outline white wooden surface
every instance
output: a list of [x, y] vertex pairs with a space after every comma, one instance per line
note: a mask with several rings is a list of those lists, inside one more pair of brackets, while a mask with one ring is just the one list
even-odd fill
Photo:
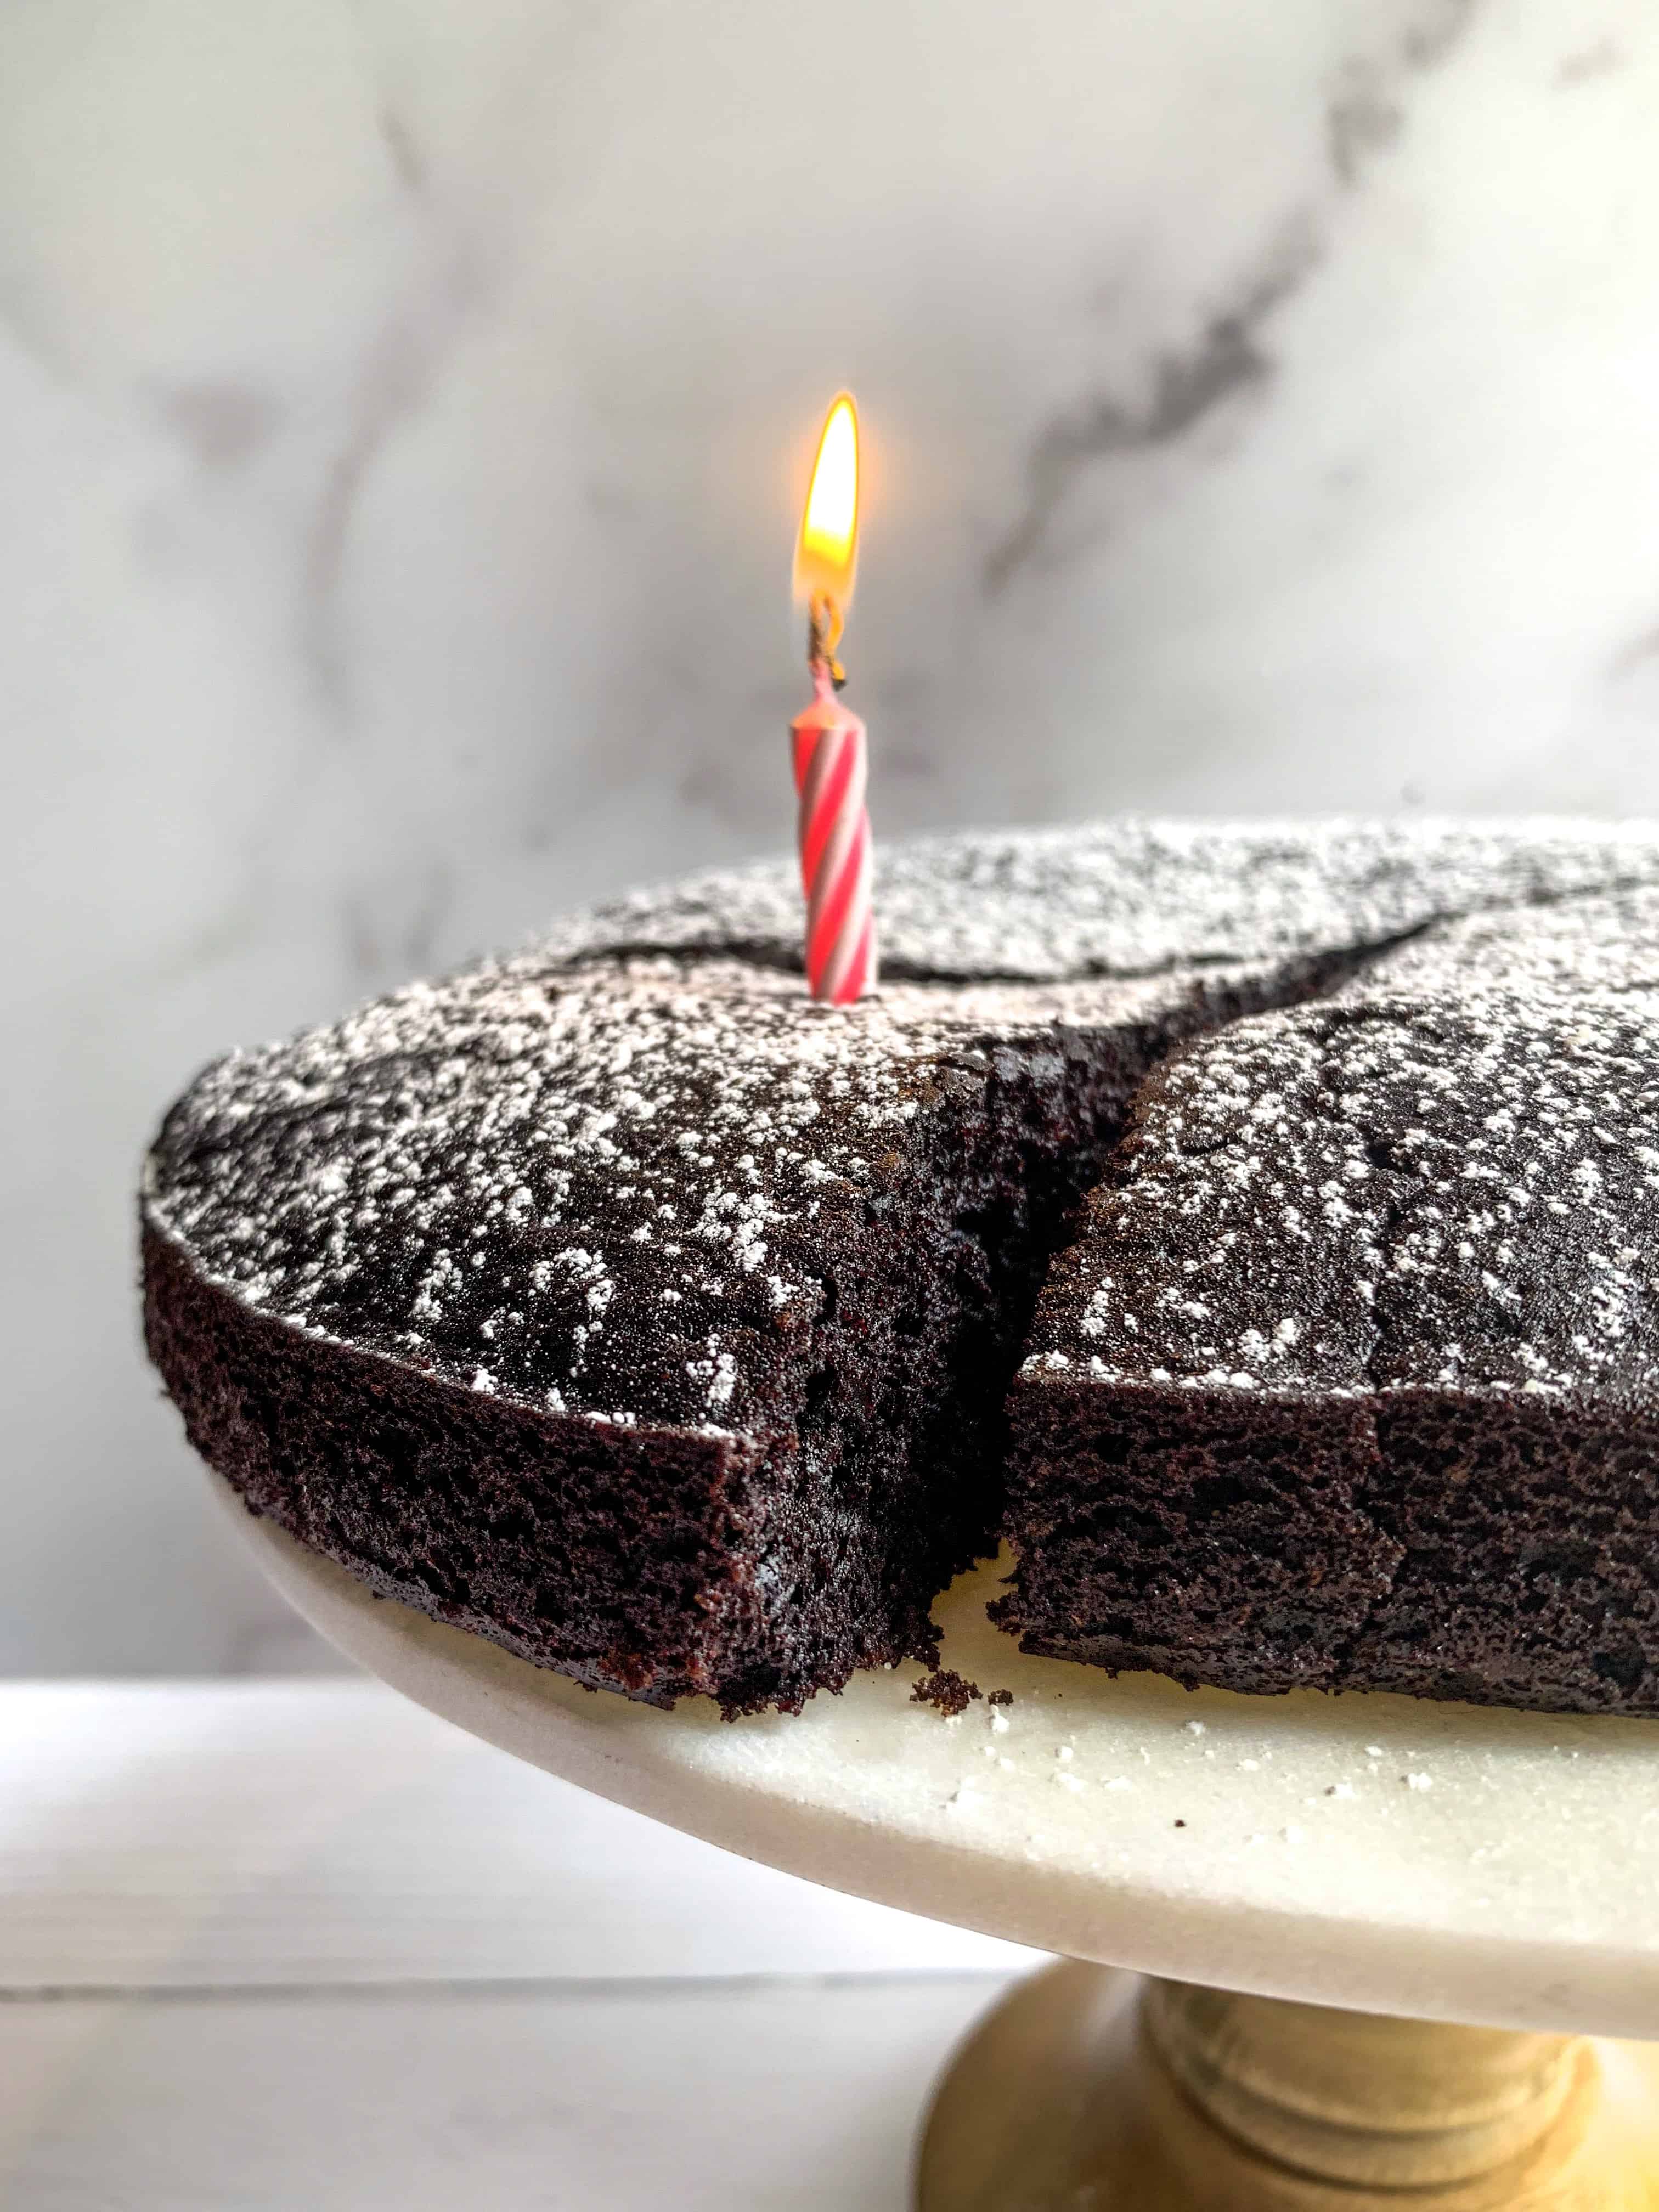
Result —
[[348, 2212], [653, 2207], [901, 2208], [911, 2135], [928, 2082], [954, 2039], [1030, 1954], [813, 1887], [714, 1850], [515, 1763], [370, 1682], [0, 1686], [0, 2205], [7, 2212]]

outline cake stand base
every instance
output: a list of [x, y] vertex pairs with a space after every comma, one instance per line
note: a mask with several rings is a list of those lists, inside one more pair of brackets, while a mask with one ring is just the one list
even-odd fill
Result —
[[916, 2176], [918, 2212], [1648, 2212], [1659, 2205], [1659, 2045], [1420, 2022], [1239, 1995], [1068, 1961], [1045, 1970], [1020, 1985], [987, 2016], [950, 2063], [926, 2125]]

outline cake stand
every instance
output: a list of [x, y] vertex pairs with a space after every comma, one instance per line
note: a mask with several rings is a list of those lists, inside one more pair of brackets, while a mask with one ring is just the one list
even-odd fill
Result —
[[1064, 1954], [996, 2006], [948, 2065], [922, 2134], [915, 2184], [921, 2212], [1314, 2212], [1314, 2208], [1628, 2212], [1659, 2205], [1659, 2052], [1627, 2039], [1659, 2036], [1659, 1722], [1526, 1715], [1372, 1695], [1249, 1698], [1028, 1658], [983, 1618], [996, 1570], [964, 1577], [939, 1604], [945, 1662], [988, 1692], [955, 1719], [910, 1699], [918, 1668], [866, 1674], [795, 1717], [768, 1715], [726, 1724], [702, 1700], [664, 1712], [582, 1688], [367, 1590], [244, 1508], [216, 1480], [213, 1487], [280, 1590], [337, 1648], [428, 1709], [532, 1764], [726, 1848], [834, 1887]]

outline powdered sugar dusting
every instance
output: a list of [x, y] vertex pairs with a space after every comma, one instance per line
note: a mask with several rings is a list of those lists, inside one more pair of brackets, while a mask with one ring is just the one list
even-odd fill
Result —
[[[888, 850], [880, 895], [889, 981], [878, 1000], [840, 1012], [810, 1005], [787, 965], [799, 951], [799, 892], [781, 864], [641, 896], [559, 927], [544, 946], [439, 983], [419, 983], [298, 1040], [234, 1056], [205, 1075], [168, 1119], [146, 1177], [149, 1217], [241, 1300], [282, 1322], [556, 1415], [755, 1433], [791, 1418], [801, 1346], [825, 1298], [823, 1254], [836, 1224], [884, 1202], [920, 1127], [948, 1115], [952, 1084], [982, 1084], [999, 1054], [1041, 1052], [1057, 1028], [1149, 1041], [1214, 1019], [1229, 995], [1291, 995], [1306, 956], [1383, 941], [1449, 911], [1659, 878], [1659, 842], [1632, 830], [1106, 825], [1083, 830], [944, 840]], [[1325, 1011], [1237, 1028], [1172, 1073], [1121, 1204], [1146, 1218], [1225, 1200], [1212, 1237], [1170, 1279], [1095, 1280], [1043, 1349], [1053, 1362], [1263, 1387], [1340, 1359], [1346, 1382], [1361, 1388], [1375, 1349], [1374, 1301], [1426, 1227], [1383, 1227], [1393, 1197], [1358, 1121], [1326, 1109], [1332, 1041], [1345, 1023], [1351, 1059], [1364, 1021]], [[1634, 1297], [1613, 1230], [1626, 1197], [1601, 1152], [1577, 1142], [1558, 1162], [1612, 1261], [1585, 1321], [1604, 1333]], [[1284, 1262], [1247, 1317], [1222, 1324], [1214, 1295], [1237, 1222], [1267, 1205], [1283, 1225]], [[1370, 1017], [1370, 1051], [1394, 1054], [1398, 1085], [1427, 1082], [1435, 1033], [1385, 1029]], [[1506, 1282], [1497, 1218], [1478, 1229], [1477, 1258]], [[1214, 1153], [1201, 1188], [1190, 1179], [1196, 1146]], [[1316, 1288], [1340, 1247], [1340, 1288]]]
[[1035, 1380], [1077, 1366], [1103, 1382], [1147, 1382], [1211, 1390], [1317, 1390], [1328, 1395], [1422, 1387], [1558, 1397], [1583, 1388], [1652, 1387], [1659, 1358], [1659, 896], [1646, 890], [1456, 923], [1389, 955], [1331, 1001], [1247, 1020], [1176, 1056], [1151, 1085], [1115, 1189], [1096, 1194], [1084, 1239], [1057, 1271], [1024, 1371]]
[[782, 1374], [823, 1302], [822, 1251], [837, 1218], [882, 1200], [913, 1122], [939, 1108], [945, 1083], [989, 1072], [988, 1044], [1041, 1036], [1056, 1023], [1096, 1028], [1156, 1020], [1194, 988], [1188, 980], [962, 988], [900, 983], [855, 1011], [815, 1007], [786, 974], [737, 962], [638, 957], [568, 969], [531, 957], [401, 992], [295, 1042], [231, 1057], [205, 1075], [168, 1122], [152, 1164], [150, 1214], [241, 1299], [288, 1322], [549, 1410], [606, 1419], [764, 1425], [787, 1414]]
[[[876, 896], [885, 974], [896, 977], [1043, 979], [1152, 973], [1176, 963], [1327, 952], [1373, 945], [1445, 915], [1659, 880], [1659, 826], [1567, 822], [1249, 823], [1114, 821], [1062, 829], [955, 836], [885, 846], [878, 850]], [[778, 860], [645, 890], [556, 926], [545, 949], [574, 956], [617, 949], [731, 951], [799, 971], [801, 895], [793, 862]]]

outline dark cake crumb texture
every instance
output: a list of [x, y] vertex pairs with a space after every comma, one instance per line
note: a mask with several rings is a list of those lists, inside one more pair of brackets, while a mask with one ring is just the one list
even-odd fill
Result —
[[911, 1689], [911, 1702], [933, 1706], [948, 1718], [963, 1714], [970, 1703], [983, 1696], [979, 1686], [952, 1669], [940, 1668], [920, 1679]]

